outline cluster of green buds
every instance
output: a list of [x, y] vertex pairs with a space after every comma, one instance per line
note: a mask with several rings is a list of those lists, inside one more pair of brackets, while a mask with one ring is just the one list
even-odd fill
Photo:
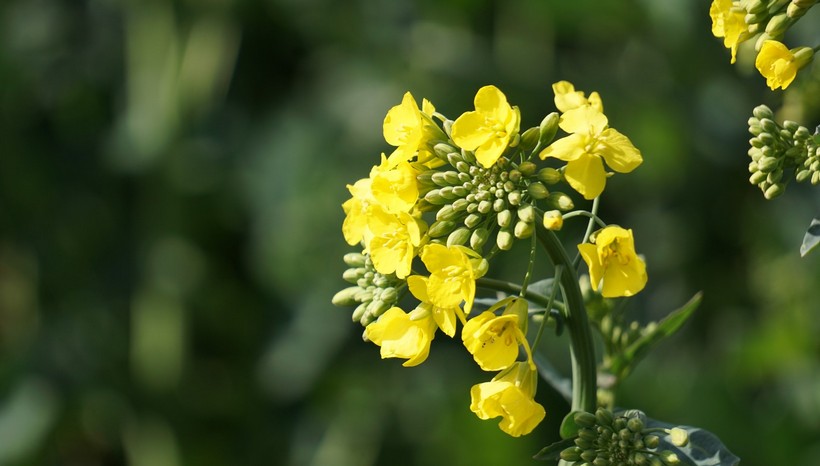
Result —
[[764, 40], [780, 40], [791, 25], [802, 16], [815, 4], [818, 0], [741, 0], [736, 7], [743, 10], [745, 14], [744, 19], [750, 34], [761, 33], [755, 48], [759, 51]]
[[677, 427], [669, 429], [646, 427], [646, 417], [640, 411], [626, 411], [617, 415], [604, 408], [599, 408], [594, 415], [586, 412], [574, 413], [574, 421], [578, 428], [577, 436], [574, 440], [575, 445], [564, 449], [560, 454], [560, 458], [574, 466], [670, 466], [682, 463], [677, 454], [669, 450], [658, 451], [661, 441], [661, 436], [668, 436], [671, 443], [676, 446], [681, 447], [688, 444], [688, 435], [685, 430]]
[[339, 306], [356, 306], [352, 316], [352, 321], [358, 321], [365, 326], [377, 319], [383, 313], [398, 302], [401, 292], [406, 286], [406, 282], [397, 278], [394, 274], [384, 275], [375, 270], [372, 261], [368, 255], [360, 253], [349, 253], [344, 255], [344, 261], [349, 268], [343, 274], [343, 279], [354, 285], [337, 292], [332, 299], [333, 304]]
[[[421, 211], [436, 210], [436, 216], [428, 231], [431, 241], [449, 245], [466, 245], [480, 253], [485, 244], [495, 235], [495, 244], [501, 251], [510, 249], [515, 239], [528, 238], [533, 234], [535, 221], [543, 212], [540, 207], [565, 212], [575, 208], [572, 199], [565, 193], [548, 189], [562, 180], [561, 172], [555, 168], [547, 167], [539, 169], [536, 164], [528, 160], [516, 163], [504, 157], [499, 158], [491, 167], [486, 168], [477, 162], [473, 152], [457, 148], [446, 141], [434, 145], [435, 154], [449, 165], [450, 169], [427, 170], [419, 174], [417, 178], [423, 196], [420, 207]], [[522, 137], [512, 143], [510, 148], [514, 151], [531, 150], [539, 143], [543, 145], [548, 144], [555, 135], [558, 121], [558, 113], [551, 113], [540, 126], [527, 130]], [[448, 133], [451, 126], [445, 122], [444, 126]]]
[[765, 104], [754, 108], [753, 115], [748, 121], [750, 133], [754, 136], [750, 140], [751, 147], [748, 153], [751, 158], [749, 166], [750, 183], [759, 187], [763, 192], [766, 199], [772, 199], [783, 193], [788, 180], [784, 175], [784, 171], [793, 171], [795, 178], [799, 183], [809, 179], [814, 186], [820, 183], [820, 133], [811, 134], [807, 128], [787, 119], [782, 125], [776, 123], [772, 112]]

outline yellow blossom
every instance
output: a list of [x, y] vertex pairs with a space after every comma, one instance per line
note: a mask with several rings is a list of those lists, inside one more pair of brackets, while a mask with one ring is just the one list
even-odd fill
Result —
[[373, 167], [370, 174], [372, 197], [389, 213], [409, 212], [415, 205], [419, 196], [419, 192], [416, 178], [417, 172], [408, 161], [402, 161], [392, 167], [382, 153], [382, 163], [378, 166]]
[[421, 111], [410, 92], [406, 92], [403, 97], [401, 104], [393, 107], [388, 111], [383, 123], [383, 134], [386, 141], [397, 148], [388, 159], [391, 167], [403, 161], [409, 161], [414, 155], [418, 155], [418, 161], [432, 169], [445, 163], [436, 157], [427, 143], [435, 139], [446, 139], [445, 135], [432, 120], [432, 116], [435, 112], [435, 107], [427, 99], [423, 99]]
[[346, 216], [343, 223], [342, 229], [345, 240], [348, 244], [353, 245], [360, 243], [364, 239], [367, 227], [368, 219], [368, 210], [370, 205], [376, 202], [371, 192], [371, 180], [368, 178], [358, 180], [354, 185], [346, 185], [352, 197], [341, 205]]
[[745, 22], [745, 13], [740, 10], [733, 9], [733, 4], [732, 0], [713, 0], [710, 9], [710, 16], [712, 20], [712, 32], [715, 37], [724, 37], [724, 47], [731, 49], [731, 63], [735, 63], [738, 45], [749, 37], [747, 30], [748, 27]]
[[628, 138], [616, 130], [608, 127], [608, 118], [590, 104], [567, 111], [561, 115], [559, 126], [570, 135], [554, 142], [539, 154], [542, 159], [553, 157], [567, 162], [564, 177], [571, 187], [590, 200], [598, 196], [604, 189], [607, 175], [603, 163], [603, 159], [615, 172], [626, 173], [630, 172], [643, 162], [641, 155]]
[[499, 426], [501, 430], [510, 435], [516, 437], [530, 433], [545, 417], [545, 410], [540, 404], [534, 401], [537, 380], [534, 368], [525, 362], [515, 363], [511, 368], [500, 373], [489, 382], [474, 385], [471, 389], [471, 404], [470, 409], [481, 419], [485, 420], [502, 416]]
[[429, 278], [417, 275], [412, 275], [407, 278], [407, 285], [414, 297], [420, 300], [422, 304], [419, 307], [429, 312], [437, 325], [444, 333], [451, 337], [455, 334], [457, 319], [461, 320], [462, 324], [466, 322], [466, 316], [458, 304], [450, 307], [439, 307], [432, 303], [428, 293]]
[[609, 298], [613, 297], [632, 296], [643, 289], [647, 281], [645, 262], [635, 253], [632, 229], [628, 230], [615, 226], [608, 226], [598, 232], [595, 238], [595, 244], [586, 243], [578, 245], [579, 250], [589, 269], [592, 287], [596, 290], [600, 289], [603, 296]]
[[[519, 326], [521, 317], [515, 312], [505, 313], [499, 316], [489, 310], [467, 321], [462, 331], [462, 338], [465, 346], [472, 355], [477, 364], [484, 370], [488, 371], [505, 369], [511, 366], [517, 358], [519, 353], [519, 345], [523, 345], [528, 356], [528, 360], [531, 359], [529, 345], [524, 334]], [[517, 300], [511, 300], [511, 308]]]
[[475, 157], [483, 167], [488, 168], [492, 166], [504, 152], [512, 139], [519, 132], [520, 114], [518, 107], [511, 107], [508, 103], [505, 95], [495, 86], [483, 86], [477, 93], [474, 100], [476, 110], [464, 113], [455, 121], [452, 127], [452, 138], [455, 143], [466, 150], [475, 151]]
[[428, 356], [431, 342], [435, 336], [436, 324], [432, 317], [428, 316], [417, 319], [411, 314], [406, 313], [397, 307], [392, 307], [379, 317], [377, 321], [372, 323], [365, 328], [365, 337], [381, 347], [380, 352], [382, 358], [397, 358], [408, 359], [402, 365], [406, 367], [414, 366], [423, 362]]
[[796, 48], [791, 50], [787, 49], [785, 45], [775, 40], [765, 40], [755, 61], [755, 66], [759, 71], [767, 80], [767, 85], [773, 90], [778, 88], [786, 89], [795, 78], [798, 70], [807, 64], [813, 58], [814, 52], [811, 48], [807, 47]]
[[481, 277], [486, 270], [486, 261], [473, 251], [463, 246], [446, 246], [436, 243], [425, 246], [421, 253], [420, 257], [430, 273], [427, 283], [427, 294], [431, 303], [437, 307], [449, 309], [456, 307], [464, 300], [464, 311], [469, 314], [472, 308], [475, 292], [475, 280]]
[[410, 273], [412, 261], [421, 242], [421, 232], [422, 226], [419, 220], [406, 213], [391, 214], [376, 205], [368, 209], [368, 219], [367, 228], [372, 236], [366, 245], [375, 269], [380, 273], [385, 275], [393, 273], [400, 279], [404, 278]]
[[561, 229], [563, 225], [563, 217], [560, 211], [556, 210], [551, 210], [544, 213], [543, 220], [543, 225], [546, 229], [550, 230], [557, 231]]
[[554, 100], [556, 107], [559, 111], [564, 112], [580, 107], [588, 105], [602, 113], [603, 107], [601, 99], [597, 92], [592, 92], [587, 100], [583, 91], [576, 91], [573, 84], [567, 81], [561, 81], [551, 85], [555, 95]]

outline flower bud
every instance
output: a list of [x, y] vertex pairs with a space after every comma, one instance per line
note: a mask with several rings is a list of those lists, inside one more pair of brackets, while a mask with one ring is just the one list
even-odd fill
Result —
[[464, 223], [468, 228], [475, 228], [481, 222], [482, 218], [481, 216], [474, 213], [471, 213], [465, 218]]
[[382, 301], [390, 303], [395, 303], [398, 298], [398, 293], [394, 287], [387, 287], [382, 290], [380, 297]]
[[539, 143], [542, 147], [546, 147], [554, 138], [557, 131], [560, 117], [557, 112], [552, 112], [543, 119], [539, 127], [540, 133]]
[[579, 447], [574, 446], [565, 449], [561, 451], [560, 455], [559, 455], [562, 460], [570, 462], [574, 462], [580, 460], [580, 455], [582, 451]]
[[531, 236], [533, 231], [533, 225], [534, 224], [522, 221], [518, 221], [515, 226], [514, 231], [514, 237], [521, 239], [527, 238]]
[[753, 111], [753, 115], [759, 120], [766, 118], [771, 119], [775, 118], [771, 110], [768, 106], [764, 105], [759, 105]]
[[348, 253], [344, 255], [343, 259], [346, 265], [350, 267], [363, 267], [366, 262], [366, 258], [363, 254], [359, 253]]
[[526, 161], [521, 163], [518, 167], [518, 169], [523, 175], [528, 177], [534, 174], [537, 167], [535, 163], [528, 161]]
[[555, 168], [547, 167], [540, 170], [537, 175], [538, 180], [548, 185], [552, 185], [557, 183], [561, 181], [562, 177], [561, 172]]
[[493, 203], [489, 201], [485, 200], [482, 201], [478, 203], [478, 212], [484, 214], [486, 214], [492, 211]]
[[659, 445], [660, 440], [658, 436], [649, 434], [651, 435], [644, 436], [643, 439], [645, 444], [647, 448], [654, 449], [658, 447]]
[[440, 190], [434, 189], [424, 195], [424, 200], [433, 205], [442, 205], [448, 202], [440, 193]]
[[355, 298], [356, 294], [362, 289], [356, 286], [352, 286], [344, 289], [338, 292], [334, 295], [332, 299], [332, 303], [337, 306], [351, 306], [359, 302]]
[[547, 230], [557, 231], [561, 229], [563, 225], [563, 217], [560, 211], [556, 210], [551, 210], [544, 213], [543, 220], [543, 225]]
[[506, 203], [504, 199], [496, 199], [493, 203], [493, 211], [496, 212], [500, 212], [506, 209]]
[[436, 155], [440, 158], [447, 160], [449, 154], [457, 151], [457, 148], [454, 147], [447, 143], [441, 142], [443, 143], [437, 143], [433, 148]]
[[596, 410], [595, 417], [598, 425], [605, 426], [610, 426], [613, 422], [613, 417], [612, 413], [608, 410], [604, 408], [599, 408]]
[[479, 250], [486, 242], [489, 236], [489, 231], [485, 228], [476, 228], [472, 233], [470, 240], [470, 247], [475, 250]]
[[810, 177], [812, 173], [810, 170], [804, 169], [797, 172], [796, 177], [796, 181], [798, 182], [802, 182], [810, 178]]
[[574, 414], [573, 419], [577, 425], [584, 427], [590, 428], [596, 426], [596, 416], [590, 413], [586, 412], [579, 412]]
[[770, 19], [766, 27], [765, 32], [774, 38], [782, 37], [786, 30], [794, 21], [784, 13], [780, 14], [776, 15]]
[[459, 212], [455, 212], [451, 204], [446, 204], [441, 207], [436, 213], [436, 220], [451, 220], [459, 215]]
[[592, 462], [593, 466], [610, 466], [610, 461], [600, 456], [599, 456]]
[[540, 182], [533, 182], [528, 185], [527, 190], [528, 194], [534, 199], [540, 200], [546, 198], [549, 194], [549, 190]]
[[465, 244], [471, 235], [471, 231], [467, 228], [461, 227], [455, 230], [448, 235], [446, 246], [450, 247], [456, 245], [461, 245]]
[[761, 171], [757, 171], [750, 176], [749, 181], [752, 185], [757, 185], [766, 180], [767, 174]]
[[455, 229], [456, 223], [452, 221], [444, 220], [434, 222], [430, 227], [428, 231], [428, 235], [432, 238], [438, 238], [447, 235]]
[[521, 194], [518, 190], [511, 192], [507, 195], [507, 200], [509, 204], [515, 206], [520, 205], [521, 201]]
[[510, 226], [512, 221], [512, 212], [509, 210], [504, 210], [499, 212], [497, 216], [497, 222], [500, 227], [505, 228]]
[[508, 250], [512, 247], [514, 240], [513, 236], [508, 229], [503, 229], [498, 232], [496, 239], [496, 243], [500, 250]]
[[533, 149], [536, 145], [540, 137], [540, 129], [537, 127], [533, 127], [528, 129], [521, 135], [521, 139], [520, 144], [523, 151], [529, 151]]
[[669, 433], [671, 440], [672, 444], [678, 447], [685, 447], [689, 442], [689, 437], [687, 431], [681, 428], [675, 427], [670, 430]]
[[563, 193], [559, 192], [553, 192], [545, 199], [548, 205], [561, 211], [568, 211], [574, 209], [574, 204], [571, 198], [567, 195]]
[[596, 454], [595, 450], [589, 449], [590, 450], [586, 450], [582, 451], [581, 456], [580, 454], [581, 459], [587, 462], [591, 462], [592, 461], [597, 457], [597, 452]]
[[758, 168], [761, 172], [768, 173], [774, 170], [777, 166], [779, 162], [778, 158], [772, 157], [767, 157], [763, 156], [758, 162]]
[[363, 303], [356, 307], [356, 308], [353, 312], [351, 317], [353, 322], [359, 321], [365, 326], [367, 322], [363, 320], [367, 307], [368, 303]]
[[660, 453], [660, 457], [663, 462], [667, 465], [673, 466], [679, 464], [680, 460], [675, 453], [668, 450], [665, 450]]
[[764, 193], [764, 197], [768, 200], [770, 200], [780, 195], [784, 192], [784, 185], [780, 183], [771, 185]]
[[533, 223], [535, 218], [535, 213], [534, 208], [528, 204], [521, 207], [517, 210], [517, 215], [520, 220], [527, 223]]

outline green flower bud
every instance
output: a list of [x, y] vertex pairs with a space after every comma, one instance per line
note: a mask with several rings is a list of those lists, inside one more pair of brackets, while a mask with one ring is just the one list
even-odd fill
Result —
[[750, 13], [755, 14], [767, 11], [768, 7], [767, 3], [763, 1], [759, 0], [752, 0], [746, 3], [746, 10]]
[[[758, 143], [756, 147], [761, 148], [765, 146], [772, 146], [775, 142], [775, 138], [771, 132], [763, 132], [756, 138]], [[750, 139], [750, 143], [752, 142]], [[769, 121], [771, 120], [766, 120]]]
[[669, 433], [672, 442], [674, 446], [680, 447], [684, 447], [689, 444], [689, 439], [687, 431], [681, 428], [675, 427], [670, 430]]
[[358, 302], [355, 297], [361, 289], [356, 286], [346, 288], [338, 292], [334, 295], [332, 299], [332, 303], [337, 306], [351, 306], [357, 304]]
[[481, 222], [482, 218], [481, 216], [474, 213], [471, 213], [465, 218], [464, 223], [468, 228], [475, 228]]
[[457, 160], [454, 166], [459, 172], [465, 174], [469, 175], [471, 165], [470, 165], [462, 160]]
[[502, 228], [506, 228], [510, 226], [512, 221], [512, 212], [509, 210], [504, 210], [499, 212], [497, 216], [497, 221], [498, 225]]
[[660, 453], [660, 457], [663, 462], [667, 465], [673, 466], [679, 464], [680, 460], [677, 455], [673, 451], [665, 450]]
[[758, 162], [758, 167], [761, 172], [768, 173], [774, 170], [778, 166], [779, 162], [778, 158], [773, 157], [769, 157], [763, 156]]
[[459, 196], [456, 195], [453, 191], [453, 187], [451, 186], [446, 186], [442, 187], [438, 190], [441, 197], [442, 197], [450, 201], [457, 199]]
[[521, 139], [520, 144], [523, 151], [529, 151], [533, 149], [536, 145], [540, 137], [540, 129], [537, 127], [533, 127], [528, 129], [521, 135]]
[[522, 239], [527, 238], [531, 236], [534, 230], [533, 223], [530, 223], [522, 221], [518, 221], [515, 226], [514, 230], [514, 234], [516, 238]]
[[749, 149], [748, 154], [753, 161], [759, 161], [759, 159], [763, 157], [762, 151], [758, 148], [753, 147]]
[[658, 448], [660, 440], [658, 436], [649, 434], [643, 438], [645, 444], [647, 448], [652, 449]]
[[377, 317], [384, 313], [386, 310], [390, 308], [390, 303], [385, 302], [379, 299], [371, 301], [368, 305], [366, 313], [374, 317]]
[[344, 271], [342, 277], [347, 282], [355, 284], [363, 276], [366, 271], [365, 267], [359, 267], [357, 268], [351, 268]]
[[496, 242], [497, 246], [502, 250], [508, 250], [512, 247], [514, 240], [513, 236], [508, 229], [502, 229], [497, 233]]
[[627, 427], [629, 431], [634, 432], [640, 432], [644, 429], [644, 424], [640, 418], [636, 417], [631, 417], [627, 422]]
[[356, 307], [352, 314], [352, 321], [355, 322], [360, 321], [364, 326], [368, 322], [361, 320], [364, 318], [368, 303], [363, 303]]
[[346, 265], [350, 267], [360, 267], [364, 266], [366, 262], [366, 258], [363, 254], [359, 253], [348, 253], [344, 255], [343, 259]]
[[502, 199], [496, 199], [493, 203], [493, 211], [496, 212], [500, 212], [506, 209], [506, 202]]
[[[620, 440], [627, 441], [631, 439], [633, 434], [628, 428], [624, 427], [619, 430], [618, 433]], [[618, 422], [620, 419], [619, 417]]]
[[446, 204], [439, 209], [436, 214], [436, 220], [451, 220], [455, 217], [459, 215], [459, 213], [454, 211], [452, 205]]
[[776, 15], [770, 19], [766, 27], [765, 32], [771, 36], [775, 38], [782, 37], [786, 30], [794, 21], [784, 13]]
[[434, 145], [433, 149], [435, 153], [438, 157], [442, 159], [447, 160], [449, 154], [457, 151], [457, 148], [452, 146], [449, 144], [442, 142]]
[[[462, 159], [466, 162], [472, 164], [476, 162], [476, 160], [475, 156], [473, 152], [462, 149], [461, 152]], [[499, 163], [501, 159], [498, 160], [497, 163]]]
[[760, 123], [765, 133], [776, 133], [779, 129], [777, 125], [772, 118], [761, 118]]
[[754, 173], [758, 171], [759, 171], [758, 166], [758, 164], [754, 161], [753, 161], [749, 163], [748, 168], [749, 173]]
[[519, 219], [524, 222], [529, 223], [534, 222], [535, 218], [535, 211], [532, 205], [527, 204], [518, 208], [517, 213]]
[[478, 204], [478, 212], [483, 213], [481, 214], [486, 214], [492, 211], [493, 205], [493, 203], [489, 201], [486, 200], [482, 201]]
[[438, 189], [433, 189], [424, 195], [424, 200], [433, 205], [442, 205], [448, 202], [446, 198], [442, 197]]
[[518, 169], [523, 175], [527, 177], [532, 176], [537, 168], [537, 166], [534, 162], [526, 161], [521, 163], [518, 167]]
[[796, 173], [796, 181], [798, 182], [802, 182], [810, 178], [812, 172], [809, 170], [804, 169]]
[[751, 14], [751, 13], [745, 15], [744, 22], [749, 25], [760, 23], [766, 19], [767, 15], [765, 13]]
[[485, 228], [476, 228], [472, 233], [470, 240], [470, 247], [475, 250], [479, 250], [486, 242], [489, 237], [489, 231]]
[[648, 464], [648, 460], [646, 456], [642, 453], [637, 451], [634, 455], [633, 460], [633, 464], [637, 466], [641, 466], [646, 465]]
[[397, 290], [393, 287], [385, 287], [382, 291], [380, 298], [383, 302], [394, 303], [398, 300], [398, 294]]
[[543, 119], [539, 127], [540, 133], [539, 144], [540, 142], [541, 147], [546, 147], [554, 138], [557, 131], [560, 117], [557, 112], [552, 112]]
[[552, 185], [557, 183], [561, 181], [562, 175], [560, 171], [551, 167], [547, 167], [540, 170], [537, 176], [538, 180], [548, 185]]
[[466, 210], [468, 205], [469, 205], [469, 201], [463, 198], [461, 198], [456, 200], [451, 204], [452, 208], [455, 212], [462, 212]]
[[561, 211], [568, 211], [574, 209], [574, 204], [571, 198], [567, 195], [563, 193], [559, 192], [552, 192], [546, 199], [547, 204], [553, 208], [557, 209]]
[[783, 173], [783, 171], [778, 169], [771, 172], [767, 175], [767, 182], [773, 184], [777, 183], [781, 180]]
[[577, 425], [588, 428], [594, 427], [596, 424], [596, 416], [590, 413], [586, 412], [579, 412], [574, 414], [573, 419]]
[[764, 193], [764, 197], [768, 200], [774, 199], [776, 197], [780, 195], [784, 192], [784, 185], [780, 183], [774, 184], [767, 188]]
[[466, 196], [469, 192], [467, 189], [462, 186], [453, 186], [452, 189], [452, 194], [458, 198], [462, 198]]
[[595, 417], [598, 425], [604, 426], [608, 426], [612, 425], [613, 421], [613, 415], [610, 411], [605, 408], [599, 408], [596, 410]]
[[443, 220], [434, 222], [430, 227], [428, 231], [428, 235], [432, 238], [438, 238], [447, 235], [455, 229], [456, 223], [452, 221], [447, 220]]
[[812, 136], [811, 135], [806, 127], [800, 126], [794, 133], [794, 138], [797, 140], [802, 141], [810, 138]]
[[650, 458], [650, 466], [663, 466], [663, 465], [662, 461], [658, 458], [657, 457], [654, 457]]
[[579, 447], [570, 447], [561, 451], [559, 455], [561, 459], [565, 461], [572, 462], [580, 460], [580, 455], [582, 451]]
[[772, 120], [774, 116], [771, 110], [768, 106], [764, 105], [758, 105], [753, 111], [753, 115], [759, 120], [766, 118]]
[[591, 462], [592, 461], [597, 457], [597, 453], [593, 450], [591, 449], [587, 449], [589, 450], [584, 450], [580, 455], [581, 459], [582, 459], [587, 462]]
[[761, 171], [759, 171], [754, 173], [750, 176], [749, 181], [752, 185], [757, 185], [766, 180], [767, 174]]
[[510, 192], [507, 196], [507, 200], [509, 204], [515, 206], [520, 205], [521, 201], [521, 193], [518, 191], [512, 191], [514, 192]]
[[610, 463], [611, 464], [609, 460], [604, 458], [599, 455], [592, 463], [595, 466], [610, 466]]
[[514, 169], [509, 172], [508, 180], [512, 181], [515, 183], [521, 182], [520, 181], [523, 175], [522, 174], [519, 170], [515, 169]]
[[586, 439], [578, 437], [574, 440], [575, 445], [584, 450], [586, 450], [590, 449], [594, 447], [594, 440]]
[[446, 242], [447, 246], [462, 245], [466, 243], [471, 236], [471, 232], [468, 228], [460, 227], [455, 230], [449, 234]]
[[456, 167], [457, 166], [459, 162], [464, 162], [463, 158], [459, 152], [452, 152], [448, 154], [446, 159], [449, 164], [454, 167]]
[[546, 198], [549, 194], [548, 189], [540, 182], [533, 182], [528, 185], [527, 190], [529, 195], [533, 198], [538, 200]]

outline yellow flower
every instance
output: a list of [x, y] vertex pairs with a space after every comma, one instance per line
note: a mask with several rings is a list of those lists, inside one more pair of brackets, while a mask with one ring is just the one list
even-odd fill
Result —
[[628, 230], [615, 226], [608, 226], [598, 232], [595, 238], [595, 244], [586, 243], [578, 245], [579, 251], [589, 268], [591, 284], [595, 290], [601, 289], [603, 297], [611, 297], [632, 296], [643, 289], [647, 281], [646, 267], [644, 261], [636, 255], [632, 230]]
[[745, 22], [745, 14], [740, 11], [733, 11], [733, 0], [714, 0], [710, 8], [710, 16], [712, 20], [712, 32], [715, 37], [724, 37], [724, 47], [731, 49], [731, 63], [735, 63], [738, 45], [750, 36], [747, 32], [747, 26]]
[[406, 213], [391, 214], [377, 206], [372, 206], [368, 211], [368, 219], [367, 228], [372, 236], [366, 243], [367, 250], [377, 272], [385, 275], [395, 273], [398, 278], [404, 278], [410, 273], [412, 261], [416, 254], [416, 249], [421, 243], [421, 226], [419, 220]]
[[402, 161], [392, 167], [382, 153], [382, 163], [378, 166], [373, 167], [370, 173], [372, 197], [389, 213], [409, 212], [418, 201], [419, 193], [416, 176], [417, 172], [408, 161]]
[[472, 308], [475, 292], [475, 280], [481, 277], [486, 270], [486, 261], [473, 251], [463, 246], [453, 246], [449, 247], [439, 244], [428, 244], [422, 251], [420, 257], [430, 273], [430, 277], [427, 281], [427, 295], [430, 301], [434, 306], [442, 308], [451, 308], [458, 307], [461, 302], [465, 302], [464, 311], [469, 314]]
[[555, 96], [554, 101], [557, 109], [563, 113], [576, 108], [589, 105], [600, 112], [604, 112], [601, 99], [597, 92], [592, 92], [587, 100], [583, 91], [576, 91], [573, 84], [567, 81], [561, 81], [551, 85]]
[[512, 139], [519, 132], [520, 112], [518, 107], [510, 107], [504, 94], [494, 86], [483, 86], [477, 93], [474, 100], [476, 110], [464, 113], [455, 121], [452, 127], [452, 138], [455, 143], [466, 150], [475, 151], [475, 157], [483, 167], [488, 168], [492, 166], [504, 152]]
[[457, 319], [462, 321], [462, 324], [466, 322], [466, 316], [458, 304], [450, 307], [439, 307], [432, 303], [428, 291], [429, 278], [417, 275], [412, 275], [407, 278], [407, 284], [412, 294], [423, 303], [419, 307], [429, 312], [437, 325], [444, 333], [451, 337], [455, 334]]
[[368, 178], [358, 180], [354, 185], [346, 185], [352, 197], [342, 204], [343, 211], [346, 215], [342, 228], [343, 234], [345, 239], [348, 244], [353, 245], [360, 243], [365, 237], [368, 220], [368, 211], [371, 204], [376, 202], [371, 192], [371, 180]]
[[514, 365], [508, 370], [501, 372], [489, 382], [474, 385], [471, 389], [471, 404], [470, 408], [480, 419], [485, 420], [502, 416], [499, 426], [501, 430], [510, 435], [516, 437], [530, 433], [545, 417], [545, 410], [540, 404], [534, 401], [534, 397], [537, 381], [534, 368], [525, 362], [521, 362]]
[[431, 342], [435, 336], [436, 324], [430, 315], [415, 320], [412, 314], [407, 314], [397, 307], [392, 307], [379, 317], [377, 321], [372, 323], [365, 328], [365, 337], [381, 347], [380, 352], [382, 359], [389, 358], [397, 358], [408, 359], [402, 365], [406, 367], [414, 366], [423, 362], [428, 356]]
[[514, 311], [497, 316], [490, 309], [467, 321], [462, 331], [462, 337], [464, 345], [473, 356], [477, 364], [484, 370], [489, 371], [506, 369], [514, 363], [519, 353], [519, 345], [523, 345], [528, 356], [531, 361], [529, 345], [523, 332], [519, 326], [520, 318], [514, 307], [522, 303], [526, 306], [526, 301], [519, 299], [513, 299], [508, 302], [508, 310]]
[[543, 220], [543, 225], [546, 229], [550, 230], [557, 231], [561, 229], [563, 225], [563, 217], [560, 211], [556, 210], [551, 210], [544, 213]]
[[796, 48], [791, 50], [787, 49], [785, 45], [775, 40], [765, 40], [755, 61], [755, 66], [759, 71], [767, 80], [767, 85], [773, 90], [779, 88], [786, 89], [795, 78], [798, 70], [807, 64], [813, 58], [814, 52], [811, 48], [807, 47]]
[[432, 120], [432, 116], [435, 112], [435, 106], [424, 98], [421, 111], [411, 93], [407, 92], [403, 97], [401, 104], [393, 107], [388, 111], [383, 123], [383, 134], [386, 141], [397, 148], [388, 158], [391, 168], [402, 161], [408, 161], [417, 153], [419, 162], [433, 168], [445, 164], [442, 160], [436, 158], [431, 148], [426, 145], [429, 141], [437, 139], [446, 140], [446, 136]]
[[559, 126], [570, 135], [552, 143], [539, 154], [540, 158], [554, 157], [567, 162], [564, 176], [571, 187], [590, 200], [600, 195], [605, 186], [607, 176], [602, 159], [616, 172], [629, 173], [642, 163], [641, 155], [628, 138], [616, 130], [608, 127], [608, 120], [606, 116], [591, 105], [585, 105], [568, 111], [562, 114]]

